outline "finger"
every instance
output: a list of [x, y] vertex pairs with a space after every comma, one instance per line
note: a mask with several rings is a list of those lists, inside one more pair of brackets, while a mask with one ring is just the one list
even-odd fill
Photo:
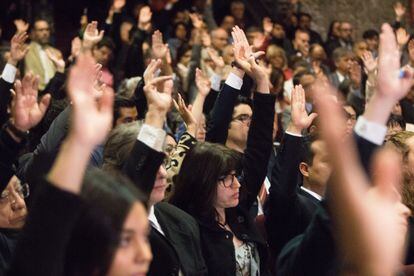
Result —
[[309, 125], [311, 125], [314, 120], [318, 117], [318, 114], [316, 113], [311, 113], [308, 118], [309, 122]]
[[104, 36], [105, 31], [103, 30], [102, 29], [99, 33], [99, 37], [98, 35], [100, 41], [101, 40], [102, 40]]
[[39, 85], [39, 79], [40, 79], [39, 75], [37, 75], [33, 78], [32, 83], [32, 90], [36, 95], [37, 98], [37, 94]]
[[266, 53], [263, 51], [259, 51], [254, 53], [253, 54], [253, 55], [255, 58], [256, 59], [260, 57]]
[[40, 103], [39, 104], [39, 109], [42, 114], [42, 116], [44, 115], [47, 110], [48, 107], [50, 103], [51, 97], [51, 95], [49, 94], [45, 94], [41, 99]]
[[150, 83], [152, 85], [158, 84], [159, 83], [164, 82], [168, 80], [172, 80], [172, 76], [160, 76], [162, 77], [157, 77], [151, 80]]

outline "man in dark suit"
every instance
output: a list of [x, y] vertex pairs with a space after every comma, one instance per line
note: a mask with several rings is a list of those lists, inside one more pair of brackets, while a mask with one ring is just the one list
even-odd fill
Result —
[[139, 122], [123, 125], [113, 130], [109, 137], [104, 149], [104, 161], [103, 170], [121, 171], [131, 179], [142, 191], [148, 195], [149, 219], [151, 225], [150, 242], [152, 248], [153, 258], [148, 275], [207, 275], [207, 271], [201, 250], [199, 229], [197, 223], [190, 215], [170, 204], [162, 202], [167, 186], [165, 169], [162, 165], [165, 155], [162, 151], [166, 134], [163, 127], [167, 113], [171, 104], [171, 95], [167, 93], [160, 93], [156, 90], [152, 79], [145, 84], [144, 91], [148, 104], [148, 110], [145, 117], [145, 122], [141, 127]]
[[265, 214], [266, 218], [265, 223], [268, 236], [269, 244], [272, 250], [272, 254], [276, 257], [285, 244], [291, 239], [304, 231], [310, 222], [315, 211], [319, 205], [324, 194], [327, 181], [330, 175], [330, 166], [327, 160], [327, 154], [325, 148], [325, 143], [314, 135], [307, 139], [302, 136], [302, 131], [310, 126], [317, 114], [312, 114], [308, 115], [305, 108], [305, 92], [301, 86], [295, 86], [292, 92], [292, 118], [281, 144], [272, 173], [270, 193], [265, 206]]

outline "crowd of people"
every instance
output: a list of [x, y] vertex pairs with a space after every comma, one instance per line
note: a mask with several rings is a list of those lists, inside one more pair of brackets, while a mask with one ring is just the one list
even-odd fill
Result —
[[73, 38], [70, 54], [65, 55], [51, 44], [51, 23], [41, 17], [27, 23], [22, 17], [15, 20], [16, 33], [1, 53], [0, 106], [0, 275], [11, 275], [374, 275], [414, 275], [414, 140], [414, 40], [404, 23], [405, 7], [399, 2], [394, 5], [396, 21], [364, 31], [361, 39], [354, 39], [353, 23], [345, 20], [331, 22], [326, 40], [312, 28], [312, 15], [298, 10], [298, 2], [294, 0], [283, 19], [264, 18], [259, 27], [247, 16], [244, 0], [231, 0], [229, 13], [218, 23], [212, 9], [212, 0], [193, 1], [191, 9], [180, 8], [179, 1], [153, 1], [127, 6], [126, 0], [112, 0], [105, 22], [90, 21], [82, 15], [79, 35]]

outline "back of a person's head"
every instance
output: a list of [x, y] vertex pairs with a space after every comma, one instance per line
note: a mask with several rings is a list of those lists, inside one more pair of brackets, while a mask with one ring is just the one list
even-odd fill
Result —
[[102, 169], [106, 171], [113, 172], [117, 172], [121, 170], [133, 147], [140, 129], [142, 125], [142, 121], [136, 121], [130, 123], [122, 124], [113, 129], [109, 134], [106, 142], [104, 147], [103, 158], [103, 164]]
[[198, 218], [206, 219], [213, 222], [216, 216], [214, 205], [216, 198], [218, 179], [222, 176], [226, 175], [234, 171], [239, 171], [240, 165], [240, 154], [233, 150], [221, 145], [205, 142], [201, 143], [197, 143], [186, 155], [183, 161], [179, 174], [173, 179], [175, 188], [172, 196], [170, 202], [192, 215]]
[[65, 263], [65, 275], [106, 275], [114, 257], [114, 254], [119, 245], [121, 233], [126, 218], [133, 204], [139, 202], [145, 205], [146, 200], [144, 195], [127, 179], [119, 175], [108, 174], [98, 169], [92, 169], [87, 171], [84, 178], [81, 196], [84, 200], [84, 210], [77, 219], [76, 223], [72, 231], [66, 252]]
[[373, 29], [369, 29], [369, 30], [364, 31], [363, 36], [362, 34], [363, 39], [371, 39], [378, 38], [379, 36], [379, 35], [378, 31], [377, 31]]
[[391, 146], [395, 149], [401, 154], [402, 154], [403, 159], [406, 159], [410, 150], [408, 143], [407, 145], [407, 140], [413, 137], [414, 137], [414, 132], [408, 131], [402, 131], [393, 135], [388, 139], [386, 144], [387, 146]]
[[110, 37], [105, 36], [96, 44], [96, 48], [101, 49], [99, 48], [106, 47], [113, 51], [115, 49], [115, 45], [113, 41]]

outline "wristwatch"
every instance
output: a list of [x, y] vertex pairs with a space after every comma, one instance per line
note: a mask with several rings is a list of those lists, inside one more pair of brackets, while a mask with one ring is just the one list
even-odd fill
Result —
[[30, 132], [28, 131], [30, 130], [24, 131], [20, 131], [22, 130], [17, 129], [11, 120], [9, 120], [3, 127], [3, 129], [7, 129], [8, 130], [15, 136], [23, 140], [27, 138]]

